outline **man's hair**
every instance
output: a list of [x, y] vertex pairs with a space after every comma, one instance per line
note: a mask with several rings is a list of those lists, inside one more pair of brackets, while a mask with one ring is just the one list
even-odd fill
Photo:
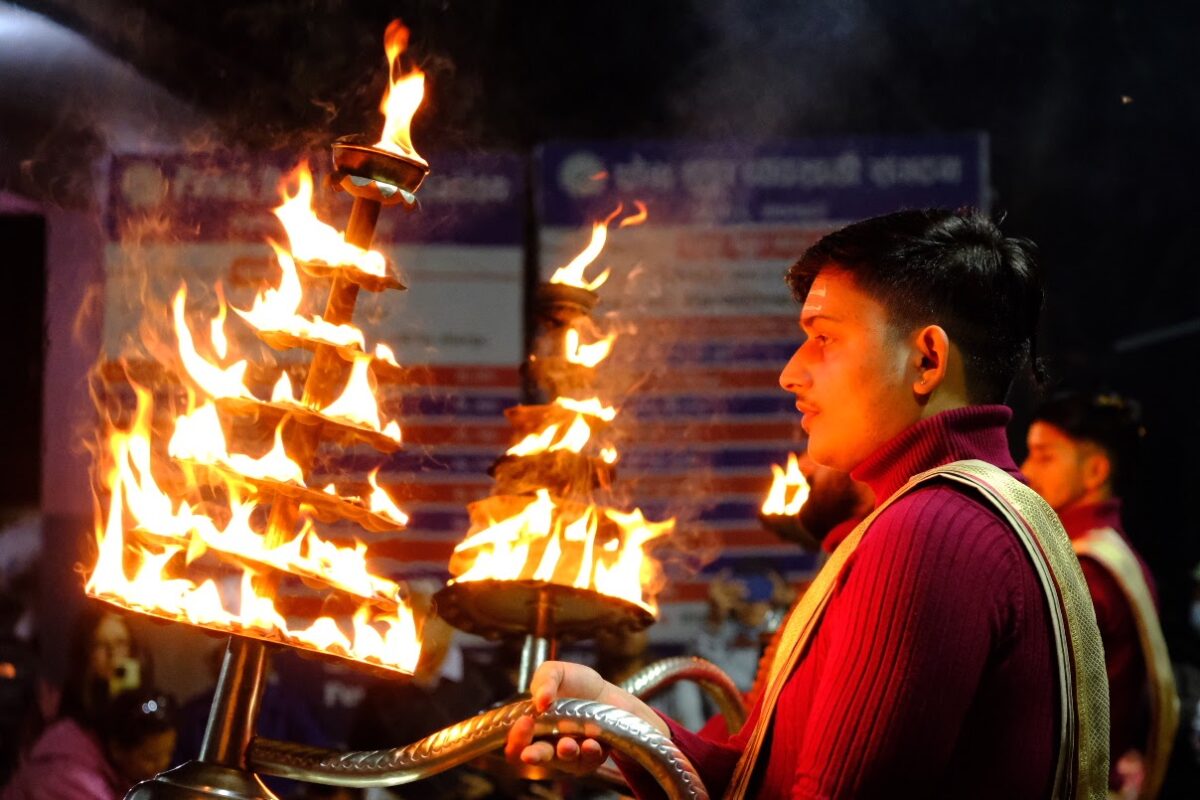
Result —
[[901, 211], [855, 223], [827, 235], [812, 245], [790, 269], [787, 279], [794, 296], [802, 303], [819, 272], [828, 267], [849, 274], [858, 286], [884, 306], [894, 328], [906, 332], [926, 323], [940, 325], [964, 356], [968, 399], [976, 403], [1003, 402], [1019, 369], [1029, 359], [1039, 382], [1043, 375], [1036, 348], [1037, 327], [1043, 302], [1042, 282], [1030, 241], [1005, 236], [991, 219], [977, 210], [926, 209]]
[[1068, 390], [1057, 394], [1035, 408], [1033, 420], [1046, 423], [1060, 430], [1075, 441], [1088, 442], [1103, 449], [1111, 462], [1110, 480], [1118, 494], [1130, 485], [1136, 470], [1141, 441], [1145, 435], [1139, 403], [1114, 393], [1088, 394]]

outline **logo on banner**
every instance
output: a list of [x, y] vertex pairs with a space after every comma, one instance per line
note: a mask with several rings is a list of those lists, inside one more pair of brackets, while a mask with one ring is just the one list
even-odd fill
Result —
[[607, 189], [610, 176], [606, 165], [599, 157], [587, 152], [577, 152], [564, 159], [560, 164], [557, 177], [560, 186], [567, 195], [576, 198], [596, 197]]

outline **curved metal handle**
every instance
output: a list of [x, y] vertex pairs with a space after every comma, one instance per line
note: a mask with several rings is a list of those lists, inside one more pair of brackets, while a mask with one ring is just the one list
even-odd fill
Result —
[[248, 751], [249, 767], [257, 773], [317, 783], [353, 787], [395, 786], [429, 777], [502, 747], [511, 725], [524, 715], [535, 716], [535, 736], [583, 735], [595, 739], [639, 764], [661, 785], [670, 800], [707, 800], [708, 794], [693, 766], [669, 738], [635, 715], [599, 702], [560, 698], [544, 713], [535, 715], [531, 701], [521, 701], [481, 713], [402, 748], [373, 751], [344, 752], [255, 738]]
[[725, 718], [728, 731], [735, 732], [742, 727], [747, 717], [747, 711], [743, 696], [729, 676], [713, 663], [697, 657], [682, 656], [663, 659], [647, 666], [622, 683], [620, 687], [643, 700], [647, 700], [660, 693], [678, 681], [689, 680], [697, 683], [714, 702]]

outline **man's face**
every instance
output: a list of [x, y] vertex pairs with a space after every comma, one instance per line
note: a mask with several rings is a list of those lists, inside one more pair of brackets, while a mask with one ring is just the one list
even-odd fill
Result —
[[877, 448], [920, 419], [921, 409], [912, 392], [914, 348], [890, 325], [885, 307], [857, 287], [848, 273], [827, 267], [818, 274], [800, 312], [800, 326], [807, 338], [783, 370], [779, 384], [796, 395], [798, 409], [803, 415], [801, 424], [809, 436], [807, 451], [817, 463], [849, 473]]
[[1057, 512], [1062, 512], [1084, 497], [1087, 491], [1084, 466], [1088, 453], [1084, 452], [1085, 448], [1058, 428], [1047, 423], [1038, 421], [1032, 424], [1027, 435], [1028, 456], [1020, 468], [1032, 487]]

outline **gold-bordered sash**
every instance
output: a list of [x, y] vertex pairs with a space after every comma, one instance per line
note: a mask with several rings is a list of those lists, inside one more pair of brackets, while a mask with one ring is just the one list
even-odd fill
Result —
[[[1110, 526], [1093, 530], [1072, 541], [1076, 554], [1092, 558], [1114, 577], [1133, 612], [1149, 683], [1150, 705], [1150, 724], [1144, 751], [1145, 776], [1138, 796], [1140, 800], [1153, 800], [1161, 790], [1179, 722], [1180, 701], [1177, 692], [1168, 652], [1159, 621], [1156, 606], [1136, 555], [1123, 537]], [[1123, 754], [1110, 754], [1114, 759]]]
[[1052, 797], [1056, 800], [1099, 800], [1106, 797], [1108, 781], [1108, 688], [1101, 643], [1088, 588], [1069, 540], [1055, 513], [1036, 493], [994, 465], [978, 460], [963, 460], [918, 474], [880, 505], [838, 546], [808, 589], [782, 632], [759, 714], [725, 795], [726, 800], [743, 800], [771, 724], [780, 693], [808, 645], [835, 588], [844, 566], [875, 519], [889, 506], [917, 486], [935, 480], [951, 480], [973, 488], [1010, 524], [1030, 559], [1047, 598], [1059, 677], [1059, 745]]

